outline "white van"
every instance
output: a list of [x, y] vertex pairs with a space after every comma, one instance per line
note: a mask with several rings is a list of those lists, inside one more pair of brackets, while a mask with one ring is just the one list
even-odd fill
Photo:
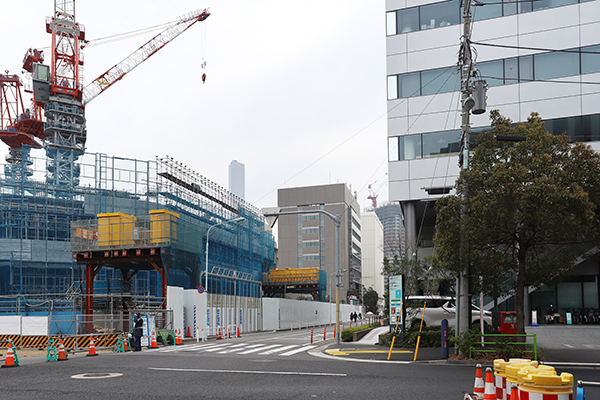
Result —
[[[449, 327], [455, 327], [456, 311], [455, 299], [450, 296], [443, 296], [430, 295], [426, 296], [408, 296], [405, 300], [406, 319], [405, 328], [418, 327], [421, 322], [424, 302], [426, 302], [425, 315], [423, 322], [423, 326], [428, 326], [441, 325], [442, 319], [447, 319]], [[473, 325], [480, 324], [480, 309], [476, 306], [472, 304], [472, 314], [471, 319]], [[483, 310], [483, 322], [488, 325], [492, 325], [492, 312]]]

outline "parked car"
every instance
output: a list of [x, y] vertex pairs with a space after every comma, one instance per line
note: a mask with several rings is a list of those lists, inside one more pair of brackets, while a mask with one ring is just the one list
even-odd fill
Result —
[[[442, 319], [447, 319], [450, 327], [455, 326], [456, 314], [455, 298], [449, 296], [408, 296], [405, 300], [406, 318], [405, 327], [418, 327], [421, 322], [424, 302], [426, 302], [425, 315], [423, 322], [423, 326], [428, 326], [441, 325]], [[480, 324], [480, 309], [476, 306], [472, 304], [472, 325]], [[492, 312], [483, 310], [483, 324], [492, 325]]]

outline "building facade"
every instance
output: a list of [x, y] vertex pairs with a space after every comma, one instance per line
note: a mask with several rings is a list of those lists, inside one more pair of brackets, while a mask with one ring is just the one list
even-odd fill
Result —
[[384, 282], [383, 268], [384, 248], [385, 244], [384, 237], [384, 228], [375, 211], [366, 211], [361, 213], [362, 265], [362, 281], [363, 291], [367, 291], [370, 287], [379, 294], [378, 308], [383, 311], [383, 301], [385, 289]]
[[391, 260], [395, 257], [401, 258], [405, 253], [405, 232], [401, 207], [399, 203], [395, 202], [396, 203], [389, 203], [376, 207], [374, 210], [383, 227], [383, 246], [384, 256], [390, 260]]
[[[458, 157], [461, 135], [460, 72], [457, 67], [460, 39], [463, 31], [460, 1], [386, 0], [388, 112], [388, 134], [389, 200], [401, 203], [406, 229], [407, 256], [420, 258], [432, 253], [435, 221], [434, 205], [437, 198], [448, 193], [454, 193], [453, 187], [459, 174]], [[532, 112], [538, 112], [549, 131], [555, 134], [566, 132], [573, 140], [585, 142], [600, 151], [600, 9], [600, 1], [566, 0], [504, 1], [472, 7], [473, 18], [471, 50], [475, 57], [475, 75], [487, 81], [487, 110], [497, 109], [514, 122], [525, 121]], [[588, 260], [578, 265], [572, 280], [534, 291], [529, 296], [531, 309], [544, 310], [550, 303], [558, 307], [559, 311], [598, 309], [599, 299], [598, 289], [599, 269], [597, 260]], [[489, 128], [489, 112], [471, 116], [471, 133]], [[511, 309], [510, 300], [503, 305]]]
[[294, 211], [306, 211], [306, 214], [288, 215], [281, 215], [278, 220], [278, 268], [292, 268], [317, 267], [327, 272], [327, 296], [335, 299], [336, 269], [335, 223], [332, 218], [323, 213], [310, 211], [322, 210], [340, 218], [339, 240], [340, 300], [348, 303], [348, 289], [355, 289], [359, 295], [361, 290], [361, 221], [359, 204], [345, 183], [325, 185], [278, 189], [278, 206], [281, 212]]

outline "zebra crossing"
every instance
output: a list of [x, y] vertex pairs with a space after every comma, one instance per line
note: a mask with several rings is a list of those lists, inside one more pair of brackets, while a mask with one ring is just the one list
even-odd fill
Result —
[[231, 354], [233, 353], [241, 355], [276, 355], [285, 357], [310, 350], [316, 347], [315, 345], [264, 344], [248, 342], [241, 343], [233, 342], [218, 342], [214, 343], [202, 343], [177, 346], [172, 346], [156, 350], [161, 353], [186, 352], [205, 352], [217, 354]]

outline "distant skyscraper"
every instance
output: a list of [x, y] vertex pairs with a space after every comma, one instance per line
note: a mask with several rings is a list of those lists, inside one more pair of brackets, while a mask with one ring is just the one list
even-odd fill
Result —
[[384, 254], [389, 260], [393, 259], [395, 255], [402, 257], [404, 249], [405, 234], [403, 224], [402, 212], [400, 204], [396, 203], [388, 203], [373, 209], [383, 226], [384, 242]]
[[229, 191], [233, 194], [242, 199], [245, 199], [245, 165], [234, 160], [229, 164]]

